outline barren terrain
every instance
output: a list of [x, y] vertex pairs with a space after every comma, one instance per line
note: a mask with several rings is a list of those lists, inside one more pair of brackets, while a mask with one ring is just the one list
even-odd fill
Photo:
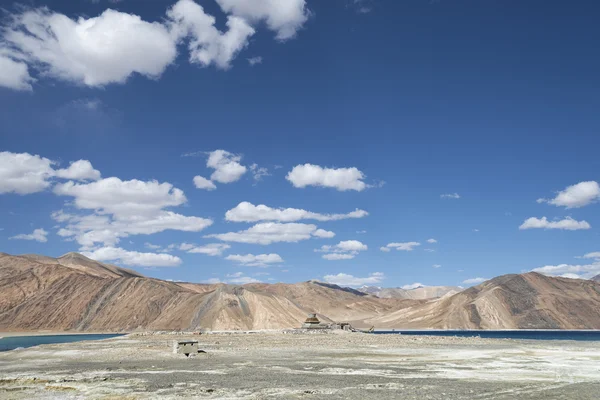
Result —
[[[327, 397], [333, 399], [464, 399], [597, 399], [600, 392], [600, 343], [497, 340], [470, 338], [393, 336], [339, 332], [333, 333], [296, 334], [277, 332], [267, 332], [250, 334], [166, 335], [131, 336], [101, 341], [42, 346], [0, 353], [0, 399], [74, 399], [81, 398], [104, 399], [192, 398], [247, 399], [314, 399]], [[172, 354], [171, 341], [175, 339], [199, 339], [201, 349], [207, 352], [193, 357]]]

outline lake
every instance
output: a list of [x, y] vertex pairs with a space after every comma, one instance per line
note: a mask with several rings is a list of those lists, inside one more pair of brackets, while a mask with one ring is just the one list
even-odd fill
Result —
[[52, 335], [30, 336], [16, 336], [0, 338], [0, 352], [12, 350], [18, 348], [25, 348], [45, 344], [69, 343], [82, 341], [107, 339], [115, 337], [124, 336], [121, 334], [72, 334], [68, 335]]
[[519, 330], [380, 330], [372, 332], [376, 334], [395, 334], [425, 336], [445, 336], [468, 337], [476, 337], [498, 339], [518, 339], [541, 340], [564, 340], [587, 341], [600, 341], [600, 330]]

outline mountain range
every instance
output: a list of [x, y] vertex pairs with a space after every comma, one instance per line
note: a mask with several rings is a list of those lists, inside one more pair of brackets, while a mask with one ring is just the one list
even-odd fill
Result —
[[455, 294], [463, 290], [463, 288], [454, 286], [421, 286], [410, 289], [396, 288], [386, 288], [371, 286], [365, 286], [358, 288], [358, 291], [368, 294], [374, 295], [381, 298], [398, 298], [420, 300], [444, 297], [445, 296]]
[[322, 321], [350, 322], [355, 327], [404, 328], [502, 329], [507, 328], [600, 329], [600, 283], [594, 281], [549, 277], [535, 273], [501, 276], [457, 293], [433, 288], [430, 293], [440, 297], [424, 299], [423, 291], [412, 293], [410, 298], [399, 296], [380, 297], [363, 291], [315, 281], [292, 284], [274, 284], [254, 283], [245, 285], [205, 284], [171, 282], [145, 277], [137, 272], [98, 262], [76, 253], [70, 253], [58, 258], [35, 255], [15, 256], [0, 252], [0, 331], [124, 331], [147, 330], [196, 330], [201, 329], [224, 330], [273, 329], [299, 327], [309, 313], [316, 313]]

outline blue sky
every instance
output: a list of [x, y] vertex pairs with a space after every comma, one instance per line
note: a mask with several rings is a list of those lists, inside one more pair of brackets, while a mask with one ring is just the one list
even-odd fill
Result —
[[0, 250], [13, 254], [37, 253], [55, 256], [75, 250], [104, 261], [137, 269], [150, 276], [184, 281], [285, 282], [319, 279], [346, 285], [471, 285], [479, 279], [536, 269], [548, 274], [588, 278], [600, 272], [598, 158], [600, 122], [600, 60], [597, 49], [599, 4], [591, 1], [322, 1], [286, 0], [274, 5], [262, 0], [37, 2], [5, 7], [0, 47]]

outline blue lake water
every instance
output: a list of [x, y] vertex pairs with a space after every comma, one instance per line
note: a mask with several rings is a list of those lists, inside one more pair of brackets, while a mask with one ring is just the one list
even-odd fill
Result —
[[455, 330], [380, 330], [372, 333], [379, 334], [395, 334], [425, 336], [444, 336], [467, 337], [495, 338], [498, 339], [518, 339], [541, 340], [565, 340], [588, 341], [600, 341], [600, 330], [588, 331], [550, 330]]
[[25, 348], [45, 344], [67, 343], [90, 340], [98, 340], [111, 338], [120, 336], [124, 336], [121, 334], [74, 334], [72, 335], [53, 335], [31, 336], [17, 336], [0, 338], [0, 352], [11, 350], [18, 348]]

